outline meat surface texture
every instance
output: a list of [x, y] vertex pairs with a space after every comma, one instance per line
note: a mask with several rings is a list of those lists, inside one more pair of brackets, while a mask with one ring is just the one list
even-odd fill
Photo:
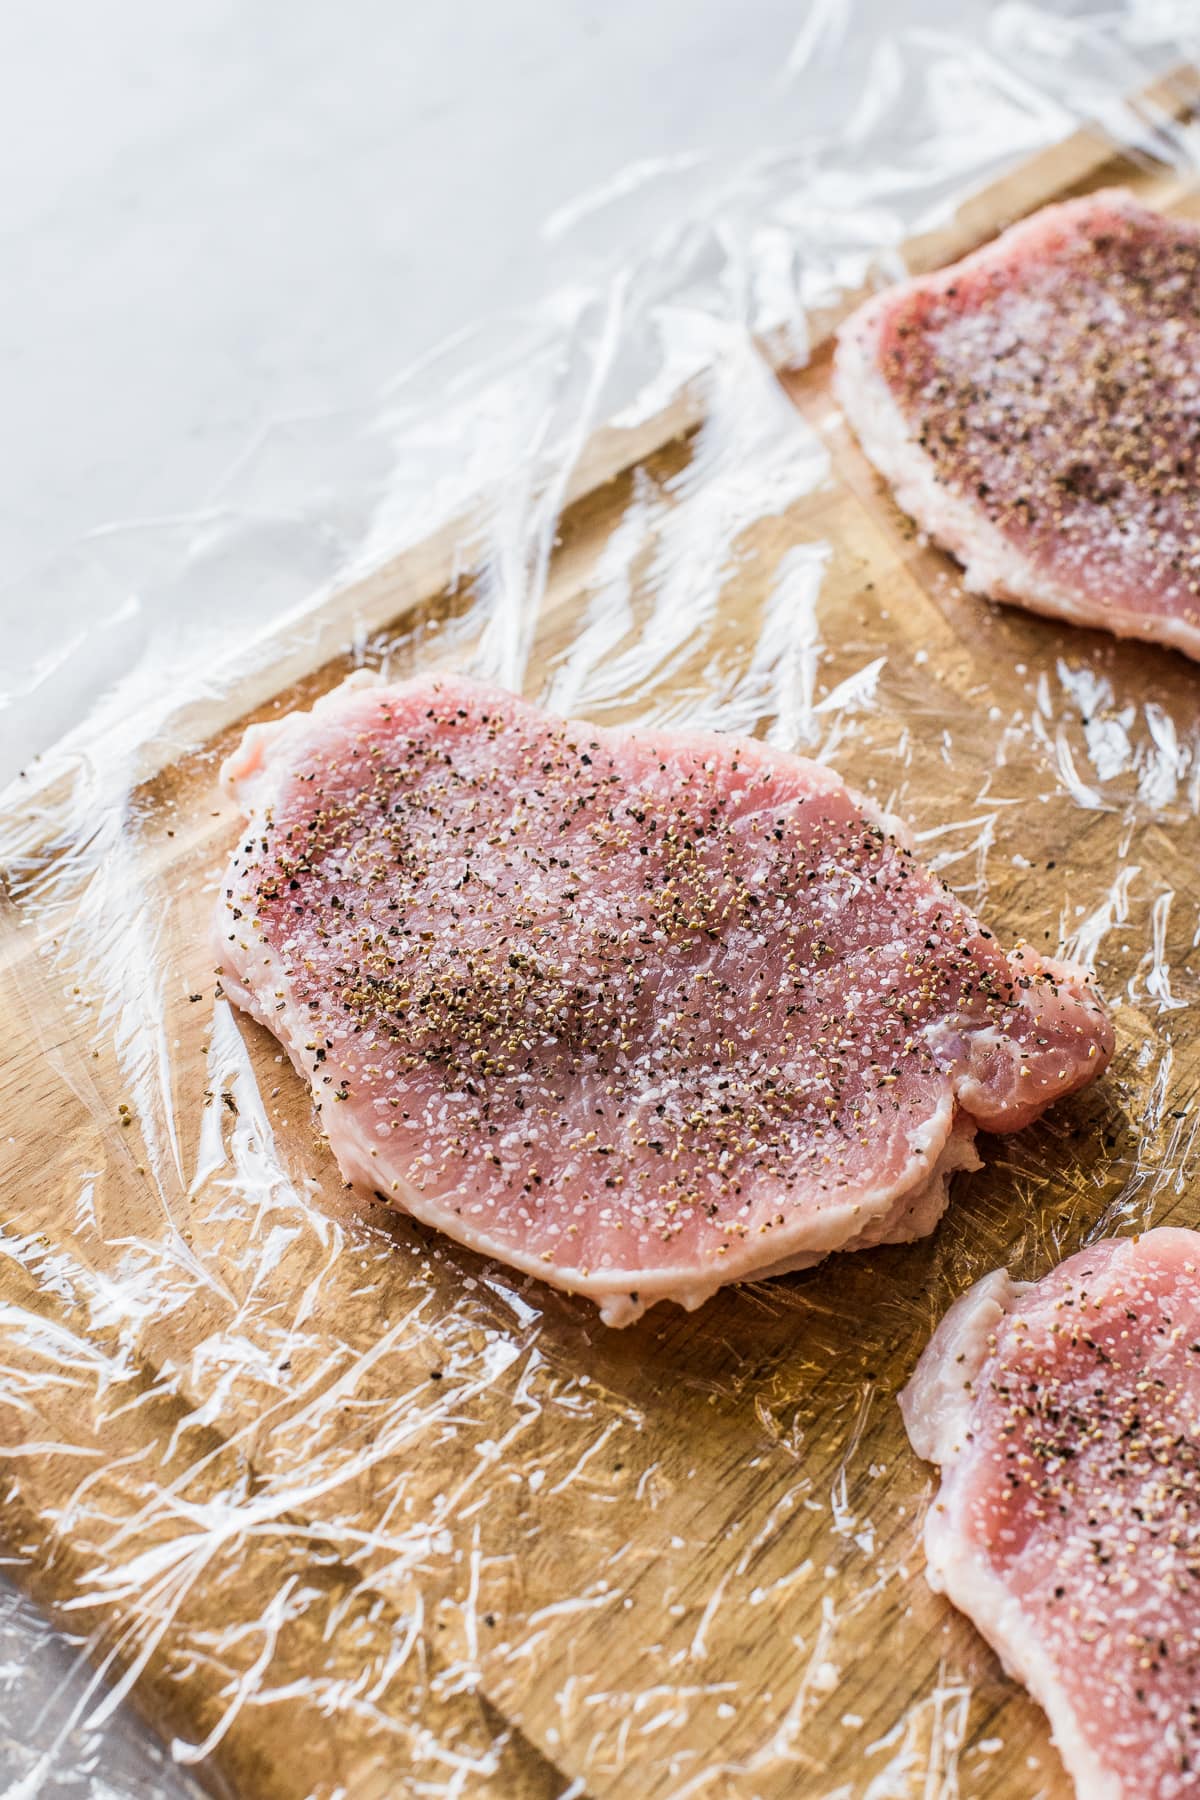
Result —
[[1137, 1238], [1104, 1240], [1072, 1257], [1037, 1284], [1013, 1284], [1002, 1270], [982, 1281], [947, 1313], [900, 1402], [917, 1453], [941, 1466], [942, 1486], [925, 1524], [929, 1580], [969, 1616], [1049, 1715], [1054, 1739], [1082, 1800], [1177, 1800], [1200, 1794], [1200, 1233], [1163, 1227]]
[[1200, 658], [1200, 225], [1155, 213], [1116, 190], [1044, 209], [953, 267], [889, 290], [864, 305], [839, 333], [834, 390], [868, 456], [893, 488], [898, 504], [963, 564], [968, 589], [1077, 623], [1167, 644]]
[[751, 742], [712, 734], [604, 729], [553, 718], [506, 692], [451, 677], [391, 687], [347, 684], [306, 713], [249, 729], [223, 774], [249, 819], [222, 884], [215, 935], [225, 991], [278, 1036], [309, 1085], [342, 1173], [465, 1243], [598, 1302], [608, 1323], [624, 1324], [661, 1297], [695, 1307], [724, 1283], [807, 1265], [837, 1249], [908, 1240], [934, 1228], [953, 1169], [976, 1166], [974, 1130], [1013, 1131], [1103, 1070], [1112, 1049], [1108, 1018], [1083, 972], [1020, 949], [1009, 956], [947, 888], [917, 864], [900, 828], [824, 768]]

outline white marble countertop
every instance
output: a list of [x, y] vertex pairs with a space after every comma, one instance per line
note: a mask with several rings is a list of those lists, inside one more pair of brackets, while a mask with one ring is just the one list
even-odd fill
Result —
[[777, 80], [807, 7], [792, 0], [579, 0], [398, 8], [387, 0], [355, 0], [337, 7], [269, 0], [118, 0], [99, 8], [51, 0], [35, 8], [7, 7], [0, 22], [0, 128], [7, 176], [0, 184], [0, 241], [8, 251], [0, 319], [0, 366], [7, 407], [0, 526], [0, 572], [17, 573], [91, 527], [193, 507], [266, 420], [299, 411], [364, 401], [413, 357], [480, 315], [534, 298], [576, 258], [602, 246], [606, 221], [562, 252], [538, 235], [555, 210], [635, 161], [693, 151], [731, 160], [757, 146], [803, 102]]

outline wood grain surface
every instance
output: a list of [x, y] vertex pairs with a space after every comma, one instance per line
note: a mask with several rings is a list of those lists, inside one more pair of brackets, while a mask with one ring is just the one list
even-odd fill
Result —
[[[237, 825], [216, 784], [217, 765], [245, 721], [304, 704], [345, 676], [350, 626], [385, 633], [392, 672], [452, 663], [472, 584], [447, 585], [453, 532], [329, 603], [302, 645], [210, 703], [192, 722], [205, 747], [159, 764], [130, 798], [116, 849], [85, 882], [71, 879], [80, 844], [55, 839], [55, 796], [11, 805], [4, 835], [29, 847], [6, 871], [0, 926], [0, 1422], [7, 1539], [35, 1593], [92, 1643], [159, 1731], [208, 1750], [199, 1767], [215, 1791], [260, 1800], [457, 1793], [513, 1800], [908, 1799], [1063, 1800], [1068, 1791], [1040, 1713], [922, 1579], [920, 1525], [932, 1478], [907, 1447], [894, 1398], [949, 1300], [997, 1263], [1040, 1274], [1104, 1221], [1200, 1222], [1191, 1137], [1200, 1059], [1189, 1021], [1200, 993], [1196, 808], [1184, 769], [1198, 741], [1197, 668], [1179, 657], [980, 604], [888, 501], [829, 398], [827, 348], [785, 381], [802, 419], [828, 448], [831, 476], [812, 495], [741, 532], [714, 631], [663, 675], [683, 712], [722, 658], [755, 641], [783, 560], [800, 544], [829, 547], [817, 614], [815, 705], [872, 666], [872, 697], [845, 743], [824, 746], [845, 775], [901, 809], [1002, 936], [1051, 945], [1087, 936], [1119, 1027], [1110, 1077], [1015, 1139], [984, 1141], [985, 1168], [957, 1181], [951, 1213], [927, 1242], [836, 1259], [809, 1274], [723, 1293], [695, 1316], [660, 1307], [627, 1332], [606, 1332], [586, 1305], [515, 1280], [342, 1186], [300, 1084], [267, 1034], [215, 1003], [208, 925], [217, 873]], [[582, 462], [551, 570], [528, 675], [536, 693], [596, 599], [598, 563], [639, 482], [666, 496], [692, 457], [699, 399], [688, 394], [637, 434], [603, 433]], [[934, 267], [1047, 200], [1122, 179], [1159, 205], [1200, 213], [1196, 192], [1174, 174], [1082, 132], [974, 201], [953, 226], [912, 246], [913, 267]], [[135, 873], [145, 961], [106, 966], [101, 906], [120, 893], [123, 867]], [[1088, 762], [1098, 724], [1125, 733], [1125, 770], [1100, 781]], [[1146, 780], [1166, 732], [1180, 780]], [[602, 722], [633, 715], [645, 696], [614, 701]], [[138, 1099], [168, 1090], [170, 1115]]]

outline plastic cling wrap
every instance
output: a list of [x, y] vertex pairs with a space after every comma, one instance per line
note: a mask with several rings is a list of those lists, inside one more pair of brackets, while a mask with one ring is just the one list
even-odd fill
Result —
[[[187, 525], [109, 536], [65, 565], [42, 599], [45, 630], [85, 590], [93, 624], [56, 664], [79, 696], [80, 726], [12, 783], [2, 803], [0, 1414], [7, 1562], [55, 1625], [4, 1618], [2, 1678], [18, 1701], [33, 1664], [62, 1669], [52, 1707], [8, 1706], [0, 1738], [13, 1793], [112, 1794], [112, 1723], [131, 1699], [162, 1733], [174, 1765], [140, 1790], [272, 1796], [494, 1796], [509, 1800], [868, 1800], [1065, 1794], [1042, 1718], [921, 1579], [920, 1529], [932, 1482], [904, 1440], [894, 1396], [949, 1300], [997, 1263], [1034, 1276], [1096, 1234], [1170, 1220], [1194, 1224], [1200, 721], [1193, 664], [969, 599], [951, 563], [917, 539], [866, 468], [828, 396], [825, 333], [848, 293], [913, 261], [958, 253], [1021, 209], [1118, 178], [1160, 204], [1198, 211], [1184, 82], [1118, 102], [1186, 53], [1162, 7], [1092, 22], [1002, 5], [984, 42], [930, 30], [879, 40], [864, 63], [860, 106], [840, 128], [764, 156], [730, 187], [690, 189], [670, 240], [496, 336], [467, 379], [430, 367], [398, 385], [371, 419], [283, 424], [246, 458], [221, 508]], [[1004, 936], [1093, 963], [1115, 1011], [1119, 1048], [1109, 1076], [1023, 1134], [990, 1142], [932, 1238], [720, 1294], [694, 1316], [659, 1307], [625, 1332], [606, 1331], [591, 1308], [478, 1258], [341, 1184], [303, 1089], [274, 1042], [215, 992], [207, 932], [216, 881], [237, 826], [215, 773], [244, 721], [306, 704], [359, 664], [391, 674], [459, 667], [600, 723], [697, 724], [754, 733], [823, 758], [913, 825], [920, 852]], [[785, 77], [802, 93], [829, 57], [856, 54], [852, 8], [814, 7]], [[9, 713], [31, 721], [45, 665], [32, 620], [30, 661], [9, 683]], [[182, 637], [154, 607], [166, 592], [191, 601]], [[960, 215], [955, 203], [1010, 170]]]

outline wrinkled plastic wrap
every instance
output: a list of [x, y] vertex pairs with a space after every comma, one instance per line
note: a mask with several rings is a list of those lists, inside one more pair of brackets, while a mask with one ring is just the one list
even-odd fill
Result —
[[[411, 373], [368, 419], [294, 420], [266, 433], [203, 518], [96, 539], [43, 583], [4, 703], [42, 755], [11, 786], [0, 810], [5, 1045], [0, 1242], [0, 1428], [6, 1565], [55, 1620], [14, 1599], [0, 1619], [0, 1760], [11, 1794], [190, 1793], [193, 1780], [239, 1795], [618, 1796], [642, 1800], [1063, 1794], [1043, 1724], [972, 1631], [924, 1587], [918, 1537], [932, 1482], [904, 1441], [894, 1397], [948, 1301], [1000, 1261], [1033, 1276], [1095, 1234], [1171, 1219], [1194, 1224], [1200, 725], [1195, 668], [1181, 658], [984, 606], [882, 500], [825, 395], [815, 323], [976, 188], [1093, 119], [1172, 195], [1191, 180], [1195, 130], [1166, 104], [1120, 101], [1190, 51], [1164, 6], [1086, 19], [1000, 5], [983, 42], [929, 29], [863, 43], [852, 6], [814, 6], [781, 79], [795, 84], [799, 135], [718, 189], [701, 168], [638, 169], [580, 205], [615, 204], [639, 180], [681, 182], [678, 229], [633, 260]], [[1003, 936], [1093, 963], [1117, 1016], [1119, 1049], [1108, 1078], [1018, 1137], [991, 1141], [933, 1238], [721, 1294], [694, 1317], [660, 1307], [628, 1331], [343, 1189], [301, 1086], [275, 1044], [215, 994], [206, 923], [235, 820], [214, 779], [244, 713], [304, 703], [358, 664], [395, 674], [455, 665], [597, 722], [702, 723], [820, 755], [913, 824], [921, 853]], [[681, 389], [702, 425], [593, 492], [593, 432], [605, 424], [612, 471]], [[833, 58], [862, 60], [861, 98], [835, 135], [803, 138], [803, 94]], [[170, 1762], [125, 1772], [113, 1725], [130, 1696], [165, 1737]], [[80, 724], [54, 749], [36, 741], [36, 713], [48, 683], [77, 697]], [[371, 574], [411, 543], [426, 545], [400, 576]], [[54, 1667], [54, 1701], [32, 1707], [28, 1682]]]

